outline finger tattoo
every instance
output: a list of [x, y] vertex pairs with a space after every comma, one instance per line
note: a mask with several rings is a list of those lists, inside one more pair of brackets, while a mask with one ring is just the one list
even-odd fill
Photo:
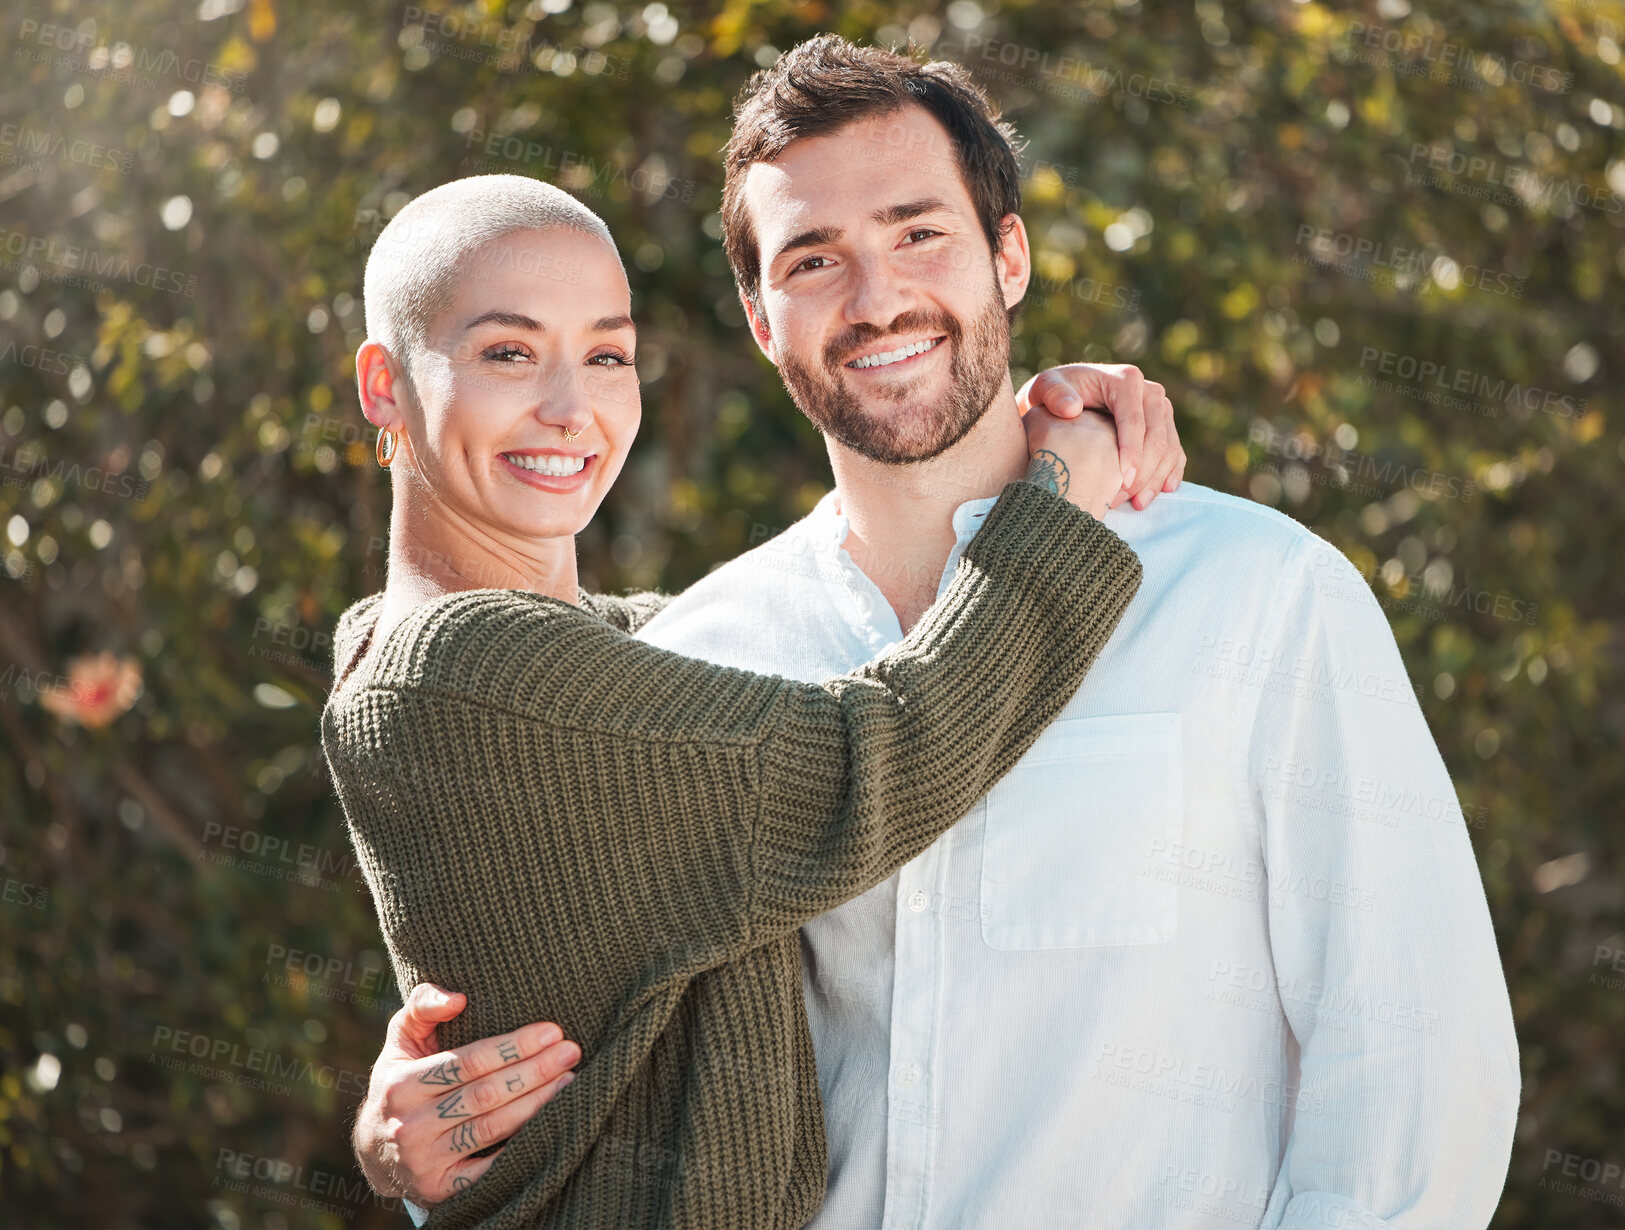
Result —
[[472, 1120], [461, 1124], [451, 1135], [451, 1150], [455, 1153], [462, 1153], [472, 1151], [478, 1147], [477, 1135]]
[[449, 1095], [437, 1103], [438, 1117], [445, 1119], [450, 1118], [461, 1118], [468, 1117], [471, 1113], [463, 1107], [463, 1092], [459, 1091]]
[[514, 1062], [520, 1058], [518, 1047], [513, 1041], [505, 1041], [499, 1045], [499, 1057], [505, 1062]]
[[448, 1059], [439, 1063], [420, 1077], [420, 1083], [435, 1085], [456, 1085], [462, 1083], [459, 1061], [453, 1059]]

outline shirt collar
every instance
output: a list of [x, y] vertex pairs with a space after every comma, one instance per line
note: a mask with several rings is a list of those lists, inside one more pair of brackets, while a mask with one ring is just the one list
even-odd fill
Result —
[[[822, 497], [807, 518], [809, 534], [822, 548], [833, 551], [843, 546], [850, 527], [849, 520], [844, 513], [836, 511], [836, 492], [832, 489]], [[967, 500], [956, 507], [952, 515], [952, 524], [956, 537], [956, 546], [962, 548], [978, 531], [999, 497], [993, 496]]]

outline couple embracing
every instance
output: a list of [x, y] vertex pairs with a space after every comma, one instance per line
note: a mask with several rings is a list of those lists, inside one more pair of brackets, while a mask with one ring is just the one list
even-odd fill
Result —
[[1165, 396], [1131, 369], [1056, 368], [1017, 396], [1009, 374], [1009, 329], [1031, 276], [1014, 135], [964, 73], [824, 35], [789, 51], [742, 93], [725, 162], [723, 237], [753, 338], [826, 442], [836, 487], [797, 525], [678, 594], [591, 595], [578, 587], [574, 544], [625, 463], [639, 423], [635, 327], [624, 269], [602, 220], [549, 186], [507, 175], [459, 179], [412, 201], [381, 234], [367, 265], [359, 391], [393, 484], [388, 584], [342, 620], [323, 744], [407, 1004], [391, 1023], [354, 1136], [369, 1181], [436, 1227], [1462, 1227], [1487, 1224], [1505, 1177], [1520, 1080], [1510, 1008], [1465, 824], [1378, 604], [1342, 556], [1283, 515], [1180, 481], [1184, 461]]

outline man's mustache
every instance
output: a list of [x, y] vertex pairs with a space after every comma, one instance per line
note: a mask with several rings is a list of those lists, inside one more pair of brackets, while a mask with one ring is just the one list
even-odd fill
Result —
[[865, 322], [849, 326], [827, 344], [823, 355], [826, 367], [832, 370], [841, 369], [852, 353], [868, 343], [884, 338], [911, 332], [945, 334], [951, 342], [958, 343], [963, 329], [957, 319], [946, 313], [911, 311], [899, 315], [885, 329]]

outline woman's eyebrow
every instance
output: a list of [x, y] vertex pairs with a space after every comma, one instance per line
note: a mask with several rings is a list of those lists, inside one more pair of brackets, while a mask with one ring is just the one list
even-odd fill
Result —
[[[487, 323], [495, 323], [506, 327], [537, 332], [546, 332], [548, 328], [544, 324], [524, 314], [504, 311], [489, 311], [466, 324], [465, 331]], [[635, 324], [629, 316], [622, 314], [602, 317], [593, 323], [592, 330], [599, 332], [613, 331], [625, 328], [636, 330]]]
[[474, 328], [484, 323], [496, 323], [507, 327], [535, 332], [546, 332], [546, 326], [531, 317], [518, 313], [502, 311], [492, 311], [483, 314], [466, 325], [465, 330]]

